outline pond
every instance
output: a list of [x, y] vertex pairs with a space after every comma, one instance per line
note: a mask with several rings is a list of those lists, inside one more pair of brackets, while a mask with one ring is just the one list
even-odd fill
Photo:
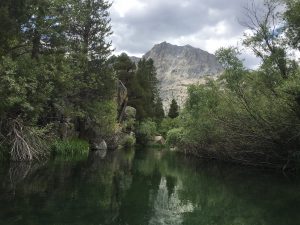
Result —
[[161, 225], [166, 224], [175, 225], [179, 224], [188, 225], [291, 225], [300, 224], [300, 181], [296, 176], [292, 177], [251, 168], [228, 165], [215, 162], [202, 162], [168, 150], [138, 149], [129, 151], [119, 151], [107, 154], [97, 154], [91, 155], [86, 159], [58, 159], [42, 163], [13, 163], [2, 165], [0, 169], [0, 224], [11, 225], [62, 225], [66, 224], [83, 225]]

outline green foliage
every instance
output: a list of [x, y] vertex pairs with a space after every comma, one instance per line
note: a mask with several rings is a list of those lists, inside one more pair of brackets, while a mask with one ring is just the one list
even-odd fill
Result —
[[135, 128], [135, 123], [136, 123], [135, 119], [131, 118], [128, 119], [127, 119], [123, 122], [123, 126], [122, 127], [124, 128], [124, 132], [129, 132], [134, 130]]
[[130, 135], [125, 135], [125, 136], [122, 141], [121, 146], [125, 149], [129, 149], [133, 148], [136, 142], [136, 140], [134, 136]]
[[173, 99], [170, 106], [168, 114], [168, 118], [169, 117], [173, 119], [179, 116], [179, 107], [175, 99]]
[[162, 100], [158, 95], [154, 104], [154, 119], [155, 117], [158, 121], [159, 123], [165, 116], [164, 110], [163, 107]]
[[115, 132], [116, 127], [117, 110], [117, 106], [115, 101], [111, 100], [112, 101], [96, 101], [98, 102], [91, 101], [87, 103], [86, 102], [87, 114], [88, 117], [86, 122], [86, 126], [90, 127], [97, 131], [96, 133], [101, 136], [104, 137], [108, 137], [112, 136]]
[[52, 153], [56, 156], [70, 157], [83, 156], [88, 156], [89, 150], [89, 143], [86, 141], [78, 139], [73, 139], [71, 140], [56, 140], [51, 147], [52, 151]]
[[137, 109], [137, 119], [140, 121], [144, 119], [151, 118], [155, 119], [155, 118], [159, 119], [163, 118], [162, 110], [162, 105], [161, 100], [159, 96], [157, 85], [158, 85], [158, 81], [156, 77], [156, 70], [152, 59], [141, 59], [138, 63], [138, 68], [136, 72], [136, 77], [138, 84], [136, 91], [136, 96], [133, 100], [131, 105]]
[[139, 142], [142, 144], [146, 144], [151, 140], [153, 139], [154, 135], [156, 135], [157, 129], [157, 124], [154, 122], [150, 120], [146, 120], [146, 121], [141, 122], [138, 126], [136, 134]]
[[285, 2], [287, 6], [287, 10], [285, 12], [284, 16], [285, 20], [287, 23], [287, 30], [288, 30], [287, 34], [289, 38], [289, 42], [292, 47], [300, 49], [300, 13], [299, 15], [300, 9], [300, 2], [297, 0], [286, 0]]
[[239, 58], [237, 57], [241, 54], [240, 53], [237, 48], [233, 47], [228, 47], [230, 48], [221, 48], [217, 50], [215, 54], [219, 62], [222, 66], [222, 67], [228, 71], [229, 70], [241, 70], [244, 68], [243, 64]]
[[[299, 106], [297, 101], [299, 80], [298, 75], [292, 76], [285, 80], [282, 79], [280, 74], [271, 76], [267, 72], [263, 67], [260, 70], [251, 72], [247, 71], [239, 71], [239, 77], [228, 79], [228, 75], [233, 71], [228, 71], [216, 81], [211, 81], [203, 85], [194, 85], [189, 88], [189, 97], [184, 111], [181, 117], [184, 130], [184, 137], [180, 143], [185, 145], [187, 150], [200, 156], [218, 158], [225, 160], [234, 160], [246, 164], [272, 166], [283, 166], [293, 158], [293, 152], [297, 151], [297, 147], [300, 143], [299, 134], [300, 131], [299, 126], [300, 122], [299, 118]], [[265, 76], [269, 76], [267, 80]], [[269, 84], [274, 81], [272, 85]]]
[[112, 65], [116, 73], [116, 75], [123, 83], [126, 86], [128, 94], [128, 105], [136, 108], [137, 112], [136, 116], [138, 121], [151, 118], [155, 120], [159, 121], [164, 118], [164, 112], [161, 98], [159, 97], [158, 88], [158, 81], [156, 77], [156, 70], [152, 59], [142, 59], [139, 61], [137, 67], [125, 53], [122, 53], [119, 57], [114, 56], [109, 59], [109, 64]]
[[167, 137], [166, 141], [169, 146], [176, 146], [174, 145], [180, 146], [183, 140], [184, 136], [184, 129], [182, 128], [175, 128], [170, 130], [169, 130], [167, 134]]
[[[114, 72], [107, 62], [108, 57], [111, 52], [111, 43], [106, 40], [111, 33], [110, 21], [108, 10], [111, 4], [106, 1], [51, 0], [47, 1], [24, 0], [16, 1], [8, 0], [0, 4], [1, 19], [0, 24], [0, 135], [8, 136], [10, 128], [10, 121], [20, 120], [25, 127], [42, 128], [52, 123], [58, 123], [67, 118], [73, 121], [83, 121], [92, 125], [104, 135], [111, 135], [114, 131], [116, 115], [116, 107], [113, 101], [116, 89]], [[81, 127], [76, 122], [76, 128], [78, 132], [87, 132]], [[14, 143], [8, 138], [5, 144]], [[80, 136], [88, 136], [81, 133]]]
[[222, 48], [215, 53], [225, 70], [217, 81], [209, 81], [205, 84], [190, 86], [188, 92], [189, 96], [185, 107], [180, 118], [181, 128], [177, 128], [168, 132], [168, 141], [172, 144], [183, 147], [186, 151], [202, 157], [214, 158], [232, 161], [250, 165], [283, 168], [295, 168], [299, 162], [298, 157], [300, 142], [300, 97], [299, 89], [300, 82], [299, 75], [300, 71], [297, 63], [287, 57], [287, 43], [294, 43], [290, 46], [299, 47], [295, 44], [298, 36], [297, 19], [299, 14], [298, 1], [288, 1], [285, 16], [290, 32], [286, 33], [284, 28], [278, 31], [278, 35], [274, 33], [273, 25], [282, 22], [281, 12], [278, 8], [278, 1], [266, 0], [264, 6], [267, 13], [259, 17], [255, 16], [261, 11], [253, 5], [247, 8], [246, 16], [248, 21], [244, 23], [250, 31], [245, 36], [244, 45], [251, 48], [256, 55], [262, 59], [262, 63], [258, 70], [252, 71], [246, 69], [239, 57], [239, 51], [235, 48]]
[[181, 125], [181, 118], [179, 117], [177, 117], [173, 119], [169, 117], [167, 117], [163, 119], [159, 125], [159, 133], [165, 137], [167, 136], [168, 131], [174, 128], [179, 128]]

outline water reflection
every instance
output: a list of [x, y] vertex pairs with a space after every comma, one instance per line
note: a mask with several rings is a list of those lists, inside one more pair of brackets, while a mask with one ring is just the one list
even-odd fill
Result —
[[[157, 194], [154, 201], [153, 206], [154, 214], [148, 223], [151, 225], [161, 225], [168, 224], [177, 225], [182, 224], [183, 220], [183, 213], [191, 212], [195, 209], [191, 202], [187, 202], [186, 204], [180, 200], [178, 192], [182, 187], [182, 185], [174, 185], [168, 188], [168, 181], [166, 177], [162, 177]], [[173, 177], [169, 177], [169, 179]]]
[[300, 206], [299, 179], [289, 180], [283, 176], [265, 173], [251, 169], [211, 163], [199, 163], [191, 159], [165, 151], [147, 150], [143, 149], [135, 151], [104, 152], [90, 154], [88, 158], [74, 159], [56, 159], [43, 164], [29, 163], [14, 163], [0, 166], [0, 224], [50, 224], [81, 224], [139, 225], [185, 224], [190, 225], [206, 224], [251, 225], [259, 224], [266, 225], [282, 224], [291, 225], [300, 223], [300, 216], [298, 212]]

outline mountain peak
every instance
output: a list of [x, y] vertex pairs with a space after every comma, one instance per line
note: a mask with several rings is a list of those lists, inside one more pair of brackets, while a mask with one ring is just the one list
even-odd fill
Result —
[[204, 82], [205, 77], [213, 77], [216, 75], [221, 73], [223, 69], [214, 55], [198, 48], [195, 48], [190, 45], [180, 46], [174, 45], [164, 41], [163, 43], [157, 44], [148, 52], [143, 57], [146, 59], [152, 58], [157, 71], [157, 77], [160, 82], [160, 95], [163, 101], [165, 110], [167, 110], [172, 99], [175, 98], [179, 105], [183, 105], [187, 96], [187, 86], [195, 83]]

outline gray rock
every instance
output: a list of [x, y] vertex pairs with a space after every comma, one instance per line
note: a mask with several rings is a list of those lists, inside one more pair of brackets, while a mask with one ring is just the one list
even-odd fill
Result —
[[156, 45], [142, 57], [147, 59], [152, 58], [157, 71], [157, 76], [159, 83], [160, 97], [162, 98], [165, 111], [168, 111], [171, 102], [173, 98], [178, 102], [179, 106], [183, 106], [187, 97], [187, 86], [193, 84], [206, 82], [207, 77], [214, 79], [224, 71], [214, 55], [202, 50], [198, 48], [195, 48], [189, 45], [181, 46], [172, 45], [166, 42]]
[[137, 66], [138, 62], [142, 59], [141, 58], [133, 56], [130, 57], [130, 58], [132, 62], [134, 62]]
[[106, 151], [107, 149], [107, 144], [104, 140], [100, 141], [99, 140], [95, 140], [91, 142], [91, 149], [94, 151], [99, 151], [97, 150]]
[[155, 136], [153, 140], [154, 142], [155, 143], [163, 145], [166, 143], [165, 139], [161, 136]]

